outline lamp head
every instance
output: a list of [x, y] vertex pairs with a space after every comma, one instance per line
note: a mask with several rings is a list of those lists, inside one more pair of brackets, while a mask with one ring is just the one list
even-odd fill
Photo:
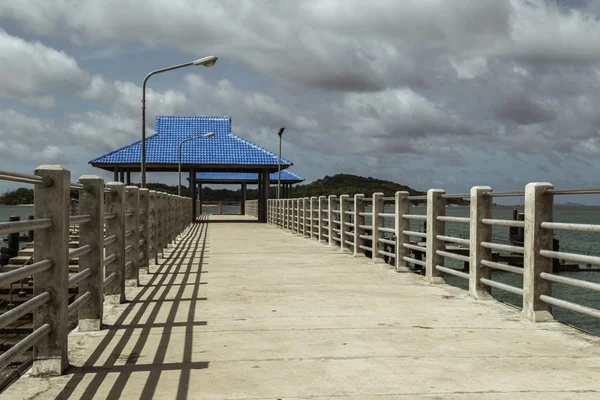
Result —
[[285, 127], [283, 127], [279, 130], [278, 135], [279, 136], [281, 137], [285, 129]]
[[201, 135], [201, 137], [206, 137], [204, 138], [212, 137], [216, 134], [214, 132], [211, 132]]
[[213, 56], [209, 56], [193, 61], [192, 64], [198, 66], [198, 65], [202, 65], [206, 67], [210, 67], [214, 65], [218, 59], [217, 57]]

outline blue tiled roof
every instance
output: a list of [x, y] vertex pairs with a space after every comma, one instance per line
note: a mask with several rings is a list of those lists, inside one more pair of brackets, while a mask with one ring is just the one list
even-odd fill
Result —
[[[258, 181], [258, 173], [214, 172], [201, 172], [196, 175], [198, 181], [241, 181], [254, 182]], [[281, 170], [281, 182], [291, 181], [298, 182], [305, 179], [287, 170]], [[277, 182], [278, 174], [277, 172], [270, 174], [270, 182]]]
[[[211, 132], [215, 133], [214, 137], [195, 139], [183, 144], [181, 154], [182, 164], [233, 165], [278, 165], [278, 158], [276, 154], [231, 133], [231, 118], [226, 116], [222, 117], [212, 117], [200, 116], [192, 117], [160, 116], [156, 119], [156, 133], [146, 138], [147, 164], [178, 164], [178, 145], [182, 140]], [[135, 142], [105, 154], [90, 161], [94, 164], [139, 164], [141, 159], [141, 140]], [[285, 166], [293, 165], [290, 161], [282, 158], [281, 164]]]

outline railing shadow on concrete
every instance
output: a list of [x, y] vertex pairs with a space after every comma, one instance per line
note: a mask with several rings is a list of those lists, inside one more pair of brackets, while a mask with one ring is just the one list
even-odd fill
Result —
[[[72, 184], [70, 171], [60, 166], [39, 166], [33, 175], [0, 171], [0, 179], [35, 185], [34, 220], [0, 223], [0, 234], [35, 230], [34, 251], [34, 263], [0, 274], [0, 285], [7, 285], [27, 277], [33, 277], [33, 298], [0, 315], [0, 327], [4, 327], [31, 313], [33, 317], [33, 332], [0, 355], [0, 368], [6, 367], [10, 362], [30, 348], [34, 349], [32, 376], [62, 375], [68, 367], [68, 347], [69, 321], [75, 318], [80, 332], [102, 331], [104, 303], [119, 304], [125, 302], [125, 288], [138, 286], [140, 273], [146, 272], [152, 260], [157, 260], [160, 254], [187, 229], [192, 206], [191, 199], [112, 182], [105, 185], [103, 179], [97, 176], [85, 175], [80, 177], [78, 182]], [[79, 216], [69, 216], [70, 188], [79, 191]], [[77, 248], [71, 248], [69, 226], [79, 226], [79, 242]], [[69, 276], [69, 263], [78, 258], [78, 272]], [[69, 289], [78, 288], [78, 297], [69, 304]]]
[[[108, 332], [82, 366], [69, 368], [68, 372], [74, 374], [57, 398], [69, 398], [75, 391], [82, 392], [81, 399], [93, 399], [100, 389], [106, 390], [105, 380], [109, 374], [117, 376], [108, 393], [108, 398], [119, 398], [135, 372], [148, 372], [139, 398], [153, 398], [161, 375], [165, 371], [180, 371], [177, 393], [171, 398], [178, 399], [188, 399], [188, 389], [191, 371], [210, 367], [208, 361], [192, 362], [192, 348], [194, 340], [194, 327], [206, 325], [206, 321], [196, 321], [195, 316], [196, 302], [208, 300], [198, 295], [202, 282], [207, 236], [208, 225], [202, 222], [191, 227], [157, 268], [147, 284], [143, 286], [114, 323], [108, 328]], [[172, 363], [165, 363], [166, 353], [172, 338], [173, 328], [185, 328], [182, 362]], [[152, 360], [145, 364], [140, 364], [138, 360], [148, 340], [151, 330], [157, 328], [162, 328], [159, 344]], [[189, 302], [187, 321], [175, 322], [176, 313], [183, 301]], [[160, 323], [156, 322], [162, 305], [169, 308], [166, 320]], [[183, 298], [185, 288], [190, 285], [194, 286], [191, 297]], [[89, 383], [82, 383], [87, 374], [95, 375]], [[166, 299], [175, 287], [179, 287], [172, 299]], [[102, 365], [97, 365], [100, 359], [107, 359]], [[125, 361], [125, 365], [115, 365], [120, 361]], [[107, 350], [111, 354], [106, 357]], [[122, 353], [128, 348], [127, 354]]]

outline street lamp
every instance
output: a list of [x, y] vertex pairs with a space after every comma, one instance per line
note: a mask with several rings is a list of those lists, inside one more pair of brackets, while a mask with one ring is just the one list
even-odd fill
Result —
[[141, 186], [142, 188], [146, 187], [146, 143], [145, 120], [145, 93], [147, 80], [152, 76], [156, 74], [181, 68], [191, 66], [196, 66], [201, 65], [206, 67], [210, 67], [214, 65], [218, 59], [216, 56], [209, 56], [190, 62], [153, 71], [146, 76], [143, 82], [142, 105], [142, 134], [141, 174]]
[[283, 127], [279, 130], [278, 134], [279, 138], [279, 147], [278, 168], [278, 176], [277, 195], [277, 199], [281, 198], [280, 197], [281, 176], [281, 163], [282, 143], [282, 136], [285, 129], [285, 127]]
[[215, 134], [214, 132], [210, 132], [205, 134], [185, 139], [180, 142], [178, 146], [178, 173], [179, 177], [178, 192], [178, 196], [181, 196], [181, 148], [183, 144], [184, 143], [193, 140], [201, 138], [206, 138], [214, 136]]

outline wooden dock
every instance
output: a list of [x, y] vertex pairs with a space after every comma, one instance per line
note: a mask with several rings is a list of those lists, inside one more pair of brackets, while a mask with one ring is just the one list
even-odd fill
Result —
[[90, 333], [71, 332], [69, 350], [70, 365], [68, 375], [52, 378], [23, 377], [1, 395], [7, 399], [187, 399], [391, 399], [599, 399], [600, 340], [557, 323], [521, 323], [518, 310], [494, 301], [475, 301], [465, 291], [445, 285], [431, 285], [415, 274], [393, 272], [387, 264], [374, 264], [364, 257], [357, 257], [266, 224], [255, 223], [248, 217], [211, 216], [209, 221], [195, 224], [149, 273], [141, 276], [141, 286], [127, 289], [127, 304], [105, 305], [104, 330]]

